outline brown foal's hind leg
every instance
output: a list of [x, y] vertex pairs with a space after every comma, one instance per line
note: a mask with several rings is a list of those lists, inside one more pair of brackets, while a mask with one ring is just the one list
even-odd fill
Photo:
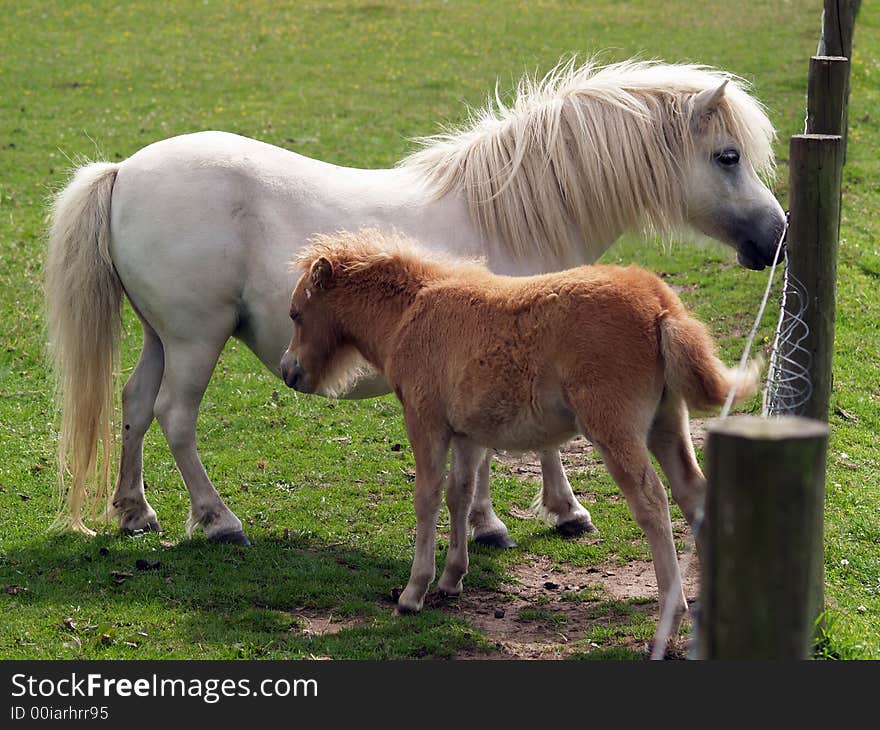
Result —
[[672, 496], [681, 509], [687, 521], [692, 527], [698, 511], [702, 509], [705, 493], [706, 481], [697, 461], [690, 433], [687, 406], [681, 398], [666, 393], [663, 397], [652, 424], [648, 439], [648, 446], [658, 461], [670, 485]]
[[645, 445], [635, 442], [622, 447], [618, 442], [611, 446], [597, 443], [609, 471], [625, 496], [631, 513], [646, 535], [651, 549], [658, 586], [661, 618], [672, 611], [672, 635], [676, 636], [687, 605], [683, 590], [673, 535], [666, 492], [654, 469]]
[[453, 438], [452, 447], [452, 466], [446, 484], [446, 501], [450, 515], [450, 530], [449, 547], [443, 573], [438, 583], [438, 590], [449, 595], [459, 595], [462, 590], [462, 580], [468, 569], [468, 548], [467, 544], [468, 524], [468, 517], [473, 497], [478, 468], [486, 453], [486, 449], [465, 438]]
[[[647, 537], [651, 550], [658, 587], [661, 620], [671, 612], [672, 636], [676, 635], [687, 607], [674, 542], [667, 495], [664, 487], [653, 467], [647, 447], [646, 438], [656, 406], [647, 413], [640, 405], [654, 399], [648, 390], [640, 393], [632, 389], [629, 403], [618, 403], [612, 417], [595, 394], [585, 391], [568, 393], [583, 432], [594, 444], [600, 452], [608, 470], [626, 498], [630, 512]], [[661, 399], [658, 391], [655, 403]]]
[[148, 324], [143, 323], [144, 333], [142, 350], [138, 363], [122, 390], [122, 422], [120, 466], [114, 494], [111, 503], [112, 514], [118, 516], [120, 528], [125, 532], [152, 531], [160, 532], [161, 528], [155, 512], [145, 498], [143, 478], [143, 439], [154, 417], [154, 406], [164, 371], [164, 353], [162, 345], [154, 330]]

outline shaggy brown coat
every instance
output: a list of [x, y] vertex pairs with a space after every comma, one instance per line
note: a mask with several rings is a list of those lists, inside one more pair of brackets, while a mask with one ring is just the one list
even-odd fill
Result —
[[694, 455], [687, 422], [688, 407], [703, 410], [722, 405], [732, 387], [739, 398], [754, 390], [756, 367], [741, 375], [720, 363], [707, 328], [688, 313], [675, 293], [654, 274], [636, 267], [586, 266], [557, 273], [521, 278], [494, 275], [480, 265], [433, 261], [407, 241], [387, 239], [374, 230], [319, 238], [296, 262], [305, 272], [292, 294], [291, 315], [298, 326], [281, 366], [287, 384], [306, 393], [326, 389], [325, 374], [338, 371], [341, 354], [355, 349], [384, 375], [401, 401], [416, 462], [417, 547], [411, 578], [398, 603], [403, 610], [419, 610], [434, 575], [434, 533], [448, 449], [452, 439], [462, 453], [462, 483], [446, 485], [451, 519], [450, 549], [439, 588], [457, 594], [467, 567], [466, 530], [476, 466], [486, 449], [537, 450], [557, 445], [582, 432], [599, 450], [651, 544], [660, 591], [661, 611], [674, 610], [677, 625], [685, 609], [665, 491], [650, 462], [649, 449], [656, 455], [689, 522], [693, 522], [705, 485]]

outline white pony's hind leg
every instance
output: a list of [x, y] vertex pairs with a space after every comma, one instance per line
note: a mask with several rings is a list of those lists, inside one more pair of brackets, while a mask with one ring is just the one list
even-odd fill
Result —
[[112, 502], [112, 513], [118, 517], [120, 528], [126, 532], [149, 531], [161, 532], [156, 513], [145, 499], [143, 477], [143, 439], [154, 417], [154, 406], [161, 382], [164, 368], [164, 353], [162, 345], [154, 330], [143, 321], [144, 332], [143, 347], [137, 366], [123, 388], [122, 397], [122, 420], [120, 469]]
[[576, 498], [564, 470], [559, 451], [555, 449], [541, 452], [540, 459], [542, 470], [542, 488], [532, 504], [532, 509], [541, 519], [554, 526], [560, 534], [570, 537], [599, 532], [592, 522], [590, 513]]
[[[491, 501], [489, 489], [492, 451], [486, 453], [478, 469], [474, 497], [469, 516], [469, 523], [473, 530], [473, 535], [475, 542], [493, 547], [508, 548], [518, 547], [516, 543], [510, 538], [507, 527], [495, 514]], [[455, 459], [453, 459], [453, 469], [455, 466]], [[458, 478], [454, 473], [452, 478]]]
[[240, 521], [225, 504], [210, 480], [199, 458], [196, 447], [196, 424], [199, 406], [217, 360], [227, 338], [223, 337], [212, 341], [163, 340], [165, 359], [165, 369], [155, 406], [156, 415], [190, 495], [191, 507], [187, 525], [188, 534], [198, 527], [202, 528], [210, 541], [249, 545]]

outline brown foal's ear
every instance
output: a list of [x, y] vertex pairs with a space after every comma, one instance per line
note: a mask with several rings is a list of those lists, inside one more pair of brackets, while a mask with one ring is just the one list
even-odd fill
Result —
[[333, 271], [332, 265], [328, 259], [321, 257], [312, 264], [310, 271], [310, 278], [316, 288], [323, 289], [328, 288], [332, 279]]

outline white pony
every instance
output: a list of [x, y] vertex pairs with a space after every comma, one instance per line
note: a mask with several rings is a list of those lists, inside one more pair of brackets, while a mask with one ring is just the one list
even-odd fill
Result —
[[[101, 505], [109, 491], [115, 365], [123, 292], [143, 323], [143, 351], [123, 391], [120, 465], [111, 507], [124, 531], [160, 529], [143, 489], [143, 437], [156, 416], [191, 497], [188, 532], [200, 526], [211, 541], [247, 543], [240, 520], [227, 508], [205, 471], [196, 449], [196, 414], [219, 355], [231, 335], [243, 341], [275, 375], [293, 331], [287, 312], [293, 283], [287, 267], [314, 234], [366, 226], [396, 230], [433, 249], [464, 258], [483, 258], [492, 271], [523, 276], [593, 262], [626, 230], [690, 228], [734, 246], [742, 265], [758, 270], [770, 262], [784, 223], [783, 210], [760, 177], [773, 172], [773, 129], [762, 108], [739, 79], [701, 66], [629, 61], [607, 66], [562, 64], [541, 80], [523, 79], [513, 105], [491, 104], [463, 129], [423, 139], [423, 148], [392, 169], [364, 170], [338, 167], [254, 140], [216, 131], [169, 138], [148, 146], [121, 163], [93, 163], [80, 168], [54, 202], [47, 260], [48, 321], [62, 411], [59, 458], [66, 508], [62, 524], [89, 533], [82, 519], [87, 503]], [[588, 511], [575, 499], [556, 450], [541, 453], [544, 482], [539, 504], [545, 517], [565, 534], [593, 529]], [[507, 528], [491, 509], [488, 459], [482, 464], [470, 520], [476, 540], [510, 546]], [[356, 398], [388, 392], [384, 380], [345, 361], [335, 395]]]

